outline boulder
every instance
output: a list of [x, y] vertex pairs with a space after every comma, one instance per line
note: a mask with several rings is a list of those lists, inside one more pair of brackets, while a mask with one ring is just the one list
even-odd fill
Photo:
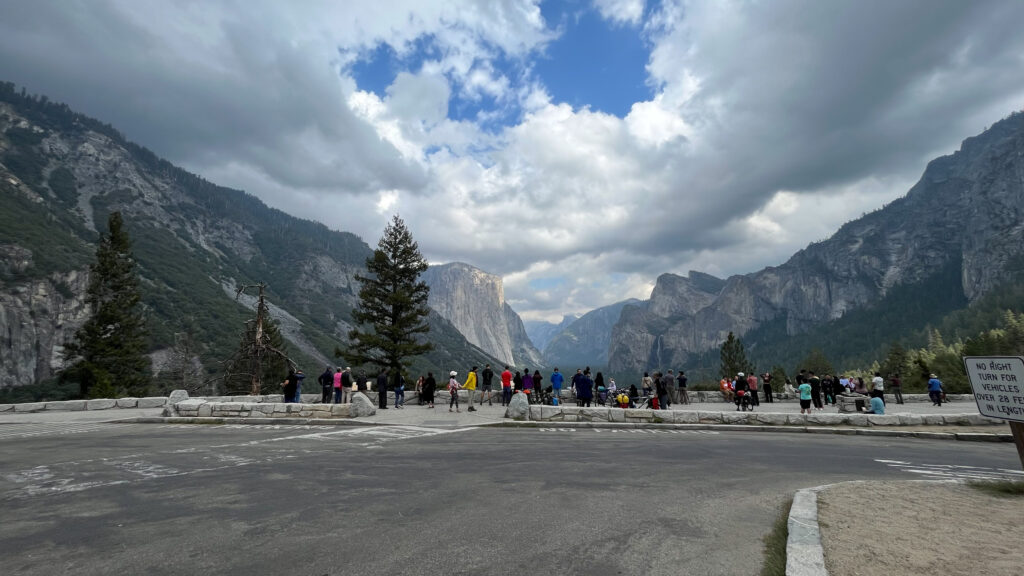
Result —
[[95, 399], [93, 400], [87, 400], [87, 410], [101, 410], [110, 409], [116, 407], [116, 399]]
[[527, 400], [526, 395], [517, 393], [513, 395], [512, 399], [509, 404], [505, 413], [505, 417], [520, 421], [528, 420], [529, 416], [530, 406]]
[[171, 392], [168, 398], [168, 403], [174, 404], [189, 399], [189, 393], [185, 390], [175, 390]]
[[361, 392], [357, 392], [352, 395], [350, 406], [350, 417], [361, 417], [375, 415], [377, 410], [377, 409], [367, 396]]

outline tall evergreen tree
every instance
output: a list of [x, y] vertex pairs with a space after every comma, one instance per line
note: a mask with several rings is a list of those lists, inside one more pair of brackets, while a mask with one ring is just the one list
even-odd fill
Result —
[[801, 362], [799, 369], [805, 369], [813, 372], [819, 376], [827, 374], [835, 374], [834, 369], [832, 364], [820, 349], [814, 348]]
[[96, 254], [96, 263], [92, 265], [86, 299], [92, 314], [75, 335], [75, 339], [65, 347], [65, 360], [71, 364], [61, 375], [63, 380], [78, 381], [82, 396], [88, 396], [94, 387], [105, 396], [114, 392], [124, 392], [134, 395], [143, 395], [149, 383], [150, 360], [146, 354], [147, 334], [143, 313], [136, 264], [131, 251], [131, 242], [120, 213], [115, 211], [108, 217], [107, 232], [101, 235]]
[[429, 312], [427, 302], [430, 288], [418, 277], [428, 266], [411, 234], [400, 217], [396, 214], [386, 228], [373, 255], [365, 261], [369, 275], [356, 277], [361, 282], [360, 301], [352, 316], [357, 326], [348, 333], [352, 343], [350, 349], [336, 352], [355, 365], [370, 364], [400, 371], [406, 358], [417, 356], [433, 349], [433, 345], [419, 337], [430, 330], [425, 318]]
[[744, 346], [741, 340], [730, 331], [726, 340], [723, 344], [720, 351], [721, 362], [720, 369], [720, 376], [723, 378], [732, 378], [739, 372], [749, 373], [753, 372], [753, 367], [747, 358]]

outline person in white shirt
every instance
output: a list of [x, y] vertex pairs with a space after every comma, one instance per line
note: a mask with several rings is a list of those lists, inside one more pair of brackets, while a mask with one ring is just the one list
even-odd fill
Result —
[[873, 398], [877, 398], [881, 399], [884, 405], [884, 381], [879, 372], [876, 372], [872, 380], [872, 387], [868, 395]]

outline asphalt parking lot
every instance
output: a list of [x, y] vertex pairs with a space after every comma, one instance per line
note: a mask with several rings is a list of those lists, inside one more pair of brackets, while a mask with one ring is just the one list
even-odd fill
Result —
[[757, 574], [761, 564], [761, 542], [784, 499], [799, 488], [853, 479], [977, 476], [1000, 477], [1020, 470], [1014, 445], [792, 434], [655, 430], [437, 428], [422, 426], [206, 426], [165, 424], [43, 423], [0, 425], [0, 496], [5, 510], [0, 536], [7, 574], [203, 573], [254, 574]]

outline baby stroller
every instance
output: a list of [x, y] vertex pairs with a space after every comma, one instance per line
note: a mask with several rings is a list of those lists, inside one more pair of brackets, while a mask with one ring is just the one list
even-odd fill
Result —
[[749, 391], [743, 390], [737, 390], [735, 393], [735, 403], [738, 411], [747, 411], [748, 407], [753, 411], [753, 407], [750, 404], [751, 400]]
[[605, 406], [607, 401], [608, 396], [607, 389], [603, 386], [598, 386], [598, 392], [597, 401], [600, 406]]

